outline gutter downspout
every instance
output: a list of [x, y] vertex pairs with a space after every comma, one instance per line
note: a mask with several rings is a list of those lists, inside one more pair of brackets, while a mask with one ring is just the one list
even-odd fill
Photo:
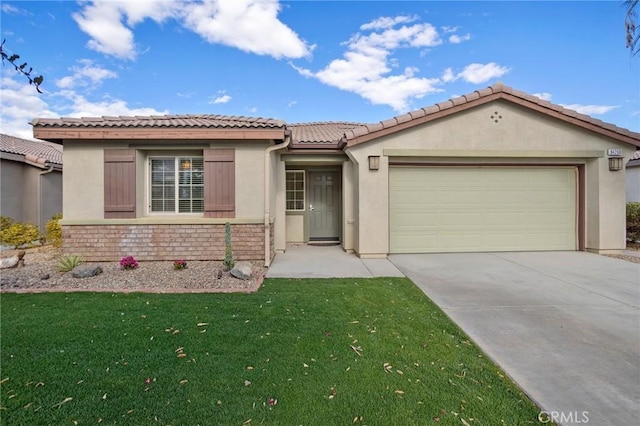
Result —
[[271, 261], [270, 246], [271, 231], [270, 228], [270, 154], [274, 151], [287, 148], [291, 141], [291, 130], [285, 130], [285, 134], [284, 143], [267, 147], [265, 151], [264, 164], [264, 239], [265, 237], [264, 245], [265, 267], [269, 266]]
[[39, 199], [38, 212], [38, 223], [39, 227], [43, 232], [44, 228], [43, 217], [44, 199], [43, 201], [44, 196], [42, 188], [43, 187], [42, 182], [43, 176], [50, 173], [54, 171], [54, 166], [50, 163], [46, 162], [45, 165], [49, 169], [39, 172], [38, 183], [38, 195]]

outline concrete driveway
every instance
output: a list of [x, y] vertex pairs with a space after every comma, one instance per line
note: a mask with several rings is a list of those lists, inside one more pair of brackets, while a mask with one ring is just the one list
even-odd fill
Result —
[[640, 414], [640, 265], [585, 252], [529, 252], [525, 253], [498, 253], [391, 255], [389, 260], [411, 279], [439, 306], [546, 412], [551, 413], [559, 424], [627, 425], [637, 424]]

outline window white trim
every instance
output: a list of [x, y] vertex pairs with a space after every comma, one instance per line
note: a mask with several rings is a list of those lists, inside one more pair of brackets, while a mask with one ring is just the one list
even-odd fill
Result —
[[[173, 215], [202, 217], [204, 214], [204, 159], [202, 155], [195, 155], [186, 153], [182, 155], [156, 155], [148, 156], [145, 163], [146, 168], [145, 197], [147, 208], [147, 215], [154, 216], [166, 216]], [[173, 160], [173, 172], [174, 176], [173, 181], [173, 211], [153, 211], [153, 197], [152, 192], [154, 188], [153, 179], [153, 171], [152, 162], [155, 160]], [[202, 168], [193, 173], [201, 173], [202, 185], [192, 183], [192, 176], [190, 176], [188, 187], [186, 184], [180, 185], [181, 172], [186, 171], [181, 169], [181, 163], [186, 160], [201, 160]], [[180, 190], [186, 187], [190, 188], [190, 198], [183, 197], [182, 200], [197, 201], [201, 200], [202, 206], [202, 211], [198, 212], [180, 212]], [[202, 197], [193, 197], [193, 189], [202, 186]]]
[[[306, 211], [306, 175], [305, 170], [286, 170], [285, 179], [285, 207], [286, 211]], [[293, 180], [289, 180], [289, 176], [293, 176]], [[291, 194], [294, 199], [289, 199]], [[289, 187], [291, 182], [293, 187]], [[294, 206], [291, 209], [290, 206]]]

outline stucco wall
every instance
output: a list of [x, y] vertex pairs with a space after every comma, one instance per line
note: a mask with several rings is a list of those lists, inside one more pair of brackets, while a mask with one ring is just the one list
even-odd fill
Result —
[[[236, 143], [213, 143], [198, 141], [188, 143], [180, 150], [176, 150], [169, 146], [150, 141], [143, 143], [139, 141], [130, 141], [136, 145], [136, 215], [140, 218], [148, 216], [146, 180], [148, 172], [146, 158], [155, 155], [170, 155], [197, 154], [202, 152], [203, 147], [220, 148], [235, 148], [235, 176], [236, 180], [235, 219], [252, 219], [257, 222], [263, 220], [264, 206], [264, 151], [267, 146], [267, 141], [244, 141]], [[98, 221], [104, 219], [104, 162], [103, 149], [108, 148], [128, 148], [129, 141], [65, 141], [65, 164], [63, 204], [64, 204], [64, 221]]]
[[343, 231], [343, 249], [346, 251], [351, 252], [355, 251], [355, 240], [356, 216], [354, 207], [355, 205], [355, 197], [354, 166], [352, 162], [344, 162], [342, 170], [342, 186], [343, 223], [342, 227]]
[[632, 167], [628, 167], [625, 172], [626, 172], [626, 200], [629, 202], [640, 202], [640, 164]]
[[99, 142], [70, 142], [64, 144], [64, 163], [65, 171], [63, 175], [63, 220], [98, 220], [104, 218], [104, 169], [103, 144]]
[[23, 221], [22, 208], [22, 192], [21, 188], [24, 164], [15, 161], [11, 161], [2, 159], [0, 165], [0, 215], [10, 217], [18, 221]]
[[54, 215], [62, 212], [63, 207], [62, 202], [63, 191], [62, 190], [62, 172], [58, 171], [52, 171], [52, 172], [41, 175], [40, 182], [41, 187], [40, 202], [40, 224], [41, 230], [44, 230], [46, 224], [52, 217]]
[[39, 226], [41, 231], [44, 231], [44, 227], [47, 221], [55, 214], [62, 211], [62, 173], [58, 171], [44, 172], [48, 170], [32, 166], [23, 162], [2, 159], [0, 170], [1, 191], [0, 196], [0, 215], [10, 217], [19, 222], [27, 222]]
[[[624, 172], [609, 172], [606, 150], [610, 148], [621, 148], [628, 159], [633, 151], [633, 147], [504, 101], [496, 101], [442, 119], [354, 146], [347, 149], [357, 168], [358, 189], [357, 197], [358, 251], [362, 257], [377, 257], [389, 252], [388, 166], [390, 157], [397, 161], [432, 161], [444, 163], [475, 162], [498, 163], [502, 162], [547, 164], [570, 163], [586, 164], [586, 235], [587, 249], [596, 251], [621, 250], [624, 246], [624, 185]], [[380, 156], [380, 171], [368, 171], [367, 158], [370, 154]]]

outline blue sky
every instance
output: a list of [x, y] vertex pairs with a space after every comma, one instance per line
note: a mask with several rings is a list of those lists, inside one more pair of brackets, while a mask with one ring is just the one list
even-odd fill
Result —
[[529, 2], [509, 1], [406, 1], [309, 1], [231, 0], [178, 1], [170, 0], [104, 1], [1, 1], [1, 37], [6, 40], [5, 51], [18, 54], [45, 78], [41, 95], [5, 63], [0, 84], [1, 132], [24, 137], [32, 136], [29, 120], [36, 117], [172, 114], [215, 114], [272, 117], [292, 122], [325, 121], [374, 122], [500, 82], [633, 131], [640, 131], [640, 55], [633, 57], [625, 47], [624, 21], [625, 10], [620, 1]]

